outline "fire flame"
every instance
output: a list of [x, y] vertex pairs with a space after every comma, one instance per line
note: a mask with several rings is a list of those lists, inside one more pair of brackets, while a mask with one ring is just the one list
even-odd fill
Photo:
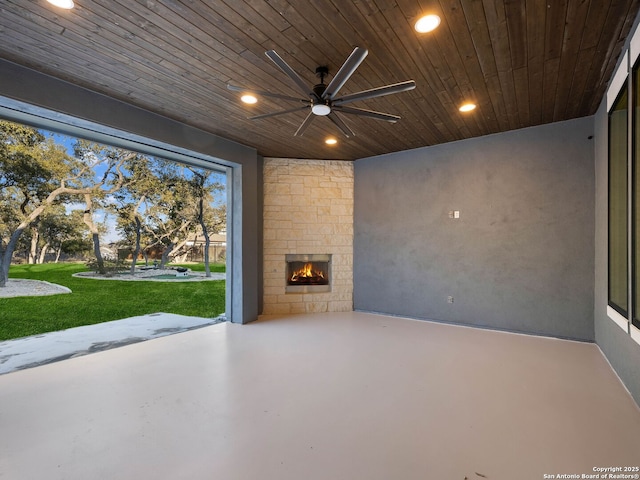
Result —
[[313, 263], [305, 263], [305, 265], [300, 269], [292, 273], [291, 281], [296, 281], [301, 278], [320, 278], [324, 279], [324, 272], [316, 270], [313, 270]]

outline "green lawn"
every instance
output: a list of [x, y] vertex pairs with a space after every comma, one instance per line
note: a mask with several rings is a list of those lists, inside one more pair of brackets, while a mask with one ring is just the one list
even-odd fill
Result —
[[[74, 273], [87, 270], [84, 264], [67, 264], [21, 265], [11, 266], [9, 277], [43, 280], [70, 288], [73, 293], [52, 296], [34, 297], [0, 298], [0, 340], [22, 337], [79, 326], [99, 323], [157, 312], [163, 312], [210, 318], [217, 316], [225, 311], [225, 281], [174, 282], [100, 280], [72, 277]], [[225, 266], [219, 264], [212, 266], [211, 271], [224, 272]], [[188, 265], [193, 271], [204, 271], [204, 265]]]

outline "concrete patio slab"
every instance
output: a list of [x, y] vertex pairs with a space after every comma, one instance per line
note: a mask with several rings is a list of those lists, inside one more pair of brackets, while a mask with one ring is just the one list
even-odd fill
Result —
[[20, 370], [126, 345], [223, 322], [225, 317], [209, 318], [193, 317], [167, 313], [155, 313], [146, 315], [92, 325], [85, 326], [28, 337], [0, 342], [0, 375]]

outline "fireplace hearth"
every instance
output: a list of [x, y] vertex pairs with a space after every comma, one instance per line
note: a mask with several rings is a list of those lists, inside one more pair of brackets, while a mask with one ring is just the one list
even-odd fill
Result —
[[286, 293], [308, 293], [331, 292], [331, 254], [288, 254], [285, 256], [286, 266]]

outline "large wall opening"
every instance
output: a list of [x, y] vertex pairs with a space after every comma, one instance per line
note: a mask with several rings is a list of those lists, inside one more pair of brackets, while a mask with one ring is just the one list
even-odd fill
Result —
[[[0, 124], [6, 146], [13, 149], [14, 159], [22, 155], [25, 162], [3, 162], [0, 177], [3, 189], [0, 201], [4, 214], [0, 223], [4, 254], [3, 265], [9, 268], [13, 259], [13, 277], [42, 278], [53, 271], [51, 280], [75, 276], [74, 282], [101, 283], [93, 300], [85, 295], [80, 301], [85, 307], [78, 321], [90, 324], [125, 317], [128, 310], [133, 315], [156, 313], [159, 309], [206, 318], [231, 319], [231, 293], [225, 286], [232, 270], [231, 246], [226, 240], [231, 231], [234, 206], [232, 199], [233, 169], [210, 156], [148, 139], [79, 119], [70, 120], [61, 114], [30, 106], [21, 109], [19, 103], [5, 99], [0, 105]], [[48, 322], [35, 322], [32, 334], [69, 326], [51, 316], [70, 317], [62, 308], [47, 308]], [[106, 292], [120, 280], [142, 280], [134, 287], [117, 287], [112, 296]], [[91, 311], [111, 312], [112, 317], [86, 313], [88, 303], [97, 303]], [[0, 340], [25, 335], [10, 332], [0, 335]], [[15, 145], [19, 136], [29, 137], [24, 145]], [[66, 299], [70, 312], [79, 309]], [[177, 287], [181, 292], [158, 292]], [[31, 141], [33, 150], [30, 154], [25, 144]], [[99, 277], [107, 278], [110, 282], [94, 282]], [[72, 266], [59, 263], [65, 260], [74, 261]], [[62, 231], [65, 227], [68, 231], [65, 239]], [[22, 310], [22, 319], [30, 314]], [[128, 297], [134, 304], [126, 306]]]

